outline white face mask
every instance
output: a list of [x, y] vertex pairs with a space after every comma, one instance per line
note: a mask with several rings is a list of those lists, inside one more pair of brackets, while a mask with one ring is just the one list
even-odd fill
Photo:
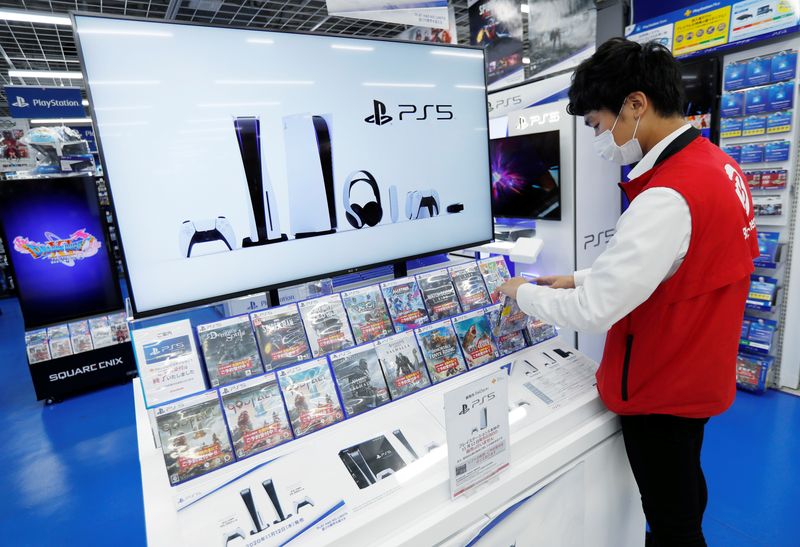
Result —
[[621, 146], [616, 144], [612, 133], [623, 110], [621, 109], [611, 129], [605, 131], [594, 138], [593, 145], [598, 155], [605, 159], [620, 165], [628, 165], [640, 161], [643, 156], [643, 152], [636, 136], [640, 119], [637, 118], [634, 133], [632, 138]]

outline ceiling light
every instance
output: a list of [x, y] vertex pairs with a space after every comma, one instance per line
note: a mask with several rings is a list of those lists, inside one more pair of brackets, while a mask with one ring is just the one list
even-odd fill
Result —
[[524, 13], [528, 13], [530, 12], [530, 8], [528, 4], [526, 2], [525, 4], [521, 4], [520, 9], [521, 12]]
[[458, 89], [464, 89], [479, 90], [483, 91], [486, 90], [486, 86], [476, 85], [475, 85], [458, 84], [454, 86]]
[[274, 40], [265, 38], [249, 38], [245, 41], [248, 43], [257, 44], [264, 44], [268, 45], [270, 44], [274, 44]]
[[330, 47], [333, 49], [343, 50], [358, 51], [374, 51], [375, 48], [371, 46], [362, 46], [339, 44], [332, 44]]
[[529, 57], [523, 57], [522, 59], [522, 63], [526, 65], [531, 63], [531, 61]]
[[438, 49], [431, 52], [432, 55], [447, 56], [470, 58], [479, 59], [483, 60], [483, 54], [480, 52], [476, 52], [453, 49], [443, 49]]
[[65, 118], [43, 119], [31, 119], [30, 122], [32, 124], [56, 124], [61, 125], [69, 123], [75, 124], [80, 123], [90, 123], [92, 122], [91, 118], [85, 117], [87, 118]]
[[158, 31], [145, 31], [123, 30], [92, 29], [91, 29], [81, 29], [77, 32], [82, 35], [107, 35], [130, 36], [153, 37], [171, 37], [174, 35], [170, 32]]
[[78, 71], [48, 71], [26, 70], [9, 70], [8, 77], [27, 78], [60, 79], [83, 79], [83, 74]]
[[365, 82], [361, 85], [368, 87], [386, 87], [409, 88], [435, 88], [437, 84], [432, 84], [400, 83], [394, 83], [372, 82]]
[[89, 101], [85, 99], [83, 99], [82, 102], [82, 106], [89, 106]]
[[23, 11], [4, 10], [0, 10], [0, 20], [37, 23], [72, 26], [71, 18], [64, 16], [60, 16]]

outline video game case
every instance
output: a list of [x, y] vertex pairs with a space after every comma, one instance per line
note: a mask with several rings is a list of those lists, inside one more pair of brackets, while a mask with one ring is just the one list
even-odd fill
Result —
[[34, 364], [50, 360], [51, 356], [46, 329], [37, 329], [37, 330], [26, 332], [25, 336], [26, 348], [29, 364]]
[[416, 278], [419, 285], [428, 314], [431, 321], [436, 321], [454, 316], [461, 312], [461, 307], [448, 271], [445, 269], [435, 271], [417, 275]]
[[469, 262], [448, 268], [452, 280], [463, 311], [466, 312], [491, 304], [491, 300], [484, 284], [477, 262]]
[[430, 380], [425, 370], [418, 346], [413, 332], [404, 332], [375, 342], [376, 351], [392, 397], [394, 399], [404, 396], [430, 385]]
[[68, 324], [73, 350], [75, 354], [92, 350], [94, 347], [92, 341], [89, 325], [87, 321], [77, 321]]
[[263, 372], [258, 348], [248, 316], [238, 316], [207, 324], [198, 325], [197, 332], [202, 349], [209, 380], [212, 388], [242, 380]]
[[546, 323], [537, 318], [530, 316], [526, 319], [525, 333], [528, 338], [529, 345], [533, 346], [558, 335], [554, 326]]
[[59, 325], [47, 328], [47, 335], [50, 347], [50, 352], [52, 359], [56, 359], [67, 356], [73, 355], [73, 351], [70, 338], [69, 330], [67, 325]]
[[455, 331], [450, 320], [444, 320], [439, 322], [421, 327], [415, 331], [431, 380], [434, 384], [467, 371], [466, 363], [462, 354]]
[[390, 401], [390, 394], [378, 358], [373, 342], [344, 351], [331, 354], [330, 359], [336, 382], [348, 417], [354, 416], [366, 411], [377, 407]]
[[394, 333], [392, 323], [381, 292], [377, 285], [370, 286], [342, 292], [341, 296], [352, 328], [356, 344], [362, 344]]
[[152, 406], [164, 403], [202, 391], [206, 386], [190, 320], [187, 319], [161, 325], [137, 329], [134, 338], [134, 349], [147, 405]]
[[[502, 314], [508, 308], [502, 303], [498, 303], [484, 309], [501, 356], [505, 356], [509, 354], [527, 347], [527, 341], [524, 334], [524, 329], [527, 318], [522, 311], [522, 318], [519, 329], [500, 333], [502, 325]], [[516, 305], [513, 299], [507, 299], [506, 304], [509, 300]]]
[[502, 302], [499, 315], [496, 319], [496, 322], [490, 322], [493, 334], [497, 337], [519, 331], [524, 330], [526, 325], [528, 316], [522, 311], [515, 299], [506, 296]]
[[123, 312], [108, 315], [112, 338], [115, 343], [124, 343], [130, 341], [130, 336], [126, 314]]
[[396, 332], [400, 333], [429, 322], [429, 320], [418, 283], [412, 276], [386, 282], [379, 284], [388, 308]]
[[287, 365], [312, 359], [312, 354], [307, 339], [300, 314], [295, 304], [288, 305], [257, 312], [251, 314], [251, 320], [256, 336], [260, 350], [263, 364], [266, 371], [272, 371]]
[[114, 341], [112, 336], [110, 323], [107, 316], [102, 316], [100, 317], [92, 318], [88, 320], [92, 339], [93, 346], [96, 349], [113, 345]]
[[346, 349], [355, 345], [343, 304], [338, 293], [300, 302], [298, 305], [312, 353], [315, 358], [336, 351]]
[[496, 256], [481, 260], [478, 263], [479, 269], [489, 294], [492, 303], [497, 303], [503, 301], [503, 296], [499, 289], [500, 286], [511, 278], [505, 259], [501, 256]]
[[292, 439], [291, 429], [277, 380], [270, 375], [253, 378], [223, 387], [219, 390], [228, 428], [237, 460], [269, 449]]
[[279, 382], [288, 413], [294, 436], [298, 438], [344, 419], [344, 414], [337, 396], [333, 377], [326, 358], [320, 358], [315, 360], [283, 368], [277, 372]]
[[483, 310], [479, 309], [453, 319], [453, 325], [467, 364], [470, 370], [499, 358], [499, 352], [491, 333], [489, 322]]
[[155, 409], [155, 417], [170, 485], [174, 486], [190, 479], [204, 475], [234, 461], [234, 456], [216, 390], [181, 400]]

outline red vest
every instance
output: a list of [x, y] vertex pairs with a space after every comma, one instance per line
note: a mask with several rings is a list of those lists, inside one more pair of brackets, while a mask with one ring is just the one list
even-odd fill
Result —
[[678, 191], [688, 203], [692, 221], [691, 241], [684, 262], [673, 276], [660, 284], [650, 298], [613, 326], [607, 335], [604, 353], [597, 375], [598, 390], [607, 407], [618, 414], [666, 414], [697, 418], [720, 414], [732, 404], [735, 396], [736, 357], [754, 258], [759, 255], [752, 200], [745, 178], [736, 162], [704, 138], [697, 138], [638, 178], [620, 185], [631, 201], [649, 188], [664, 187]]

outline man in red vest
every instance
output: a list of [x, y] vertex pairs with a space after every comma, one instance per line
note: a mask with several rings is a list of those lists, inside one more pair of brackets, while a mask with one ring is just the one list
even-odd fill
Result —
[[700, 457], [704, 427], [710, 417], [724, 412], [734, 401], [736, 356], [754, 257], [759, 256], [752, 200], [739, 165], [687, 123], [682, 115], [684, 99], [679, 65], [665, 47], [615, 38], [607, 42], [577, 68], [569, 93], [569, 111], [595, 130], [595, 149], [603, 157], [621, 165], [637, 164], [621, 187], [632, 203], [618, 221], [616, 234], [592, 268], [569, 275], [540, 278], [537, 286], [517, 277], [500, 288], [528, 314], [563, 327], [585, 331], [608, 332], [597, 379], [600, 396], [609, 409], [619, 414], [628, 458], [641, 494], [643, 509], [651, 530], [645, 544], [660, 546], [705, 546], [701, 522], [708, 498]]

